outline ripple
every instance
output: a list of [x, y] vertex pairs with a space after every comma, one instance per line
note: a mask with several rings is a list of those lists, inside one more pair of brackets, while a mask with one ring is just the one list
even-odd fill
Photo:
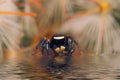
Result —
[[82, 60], [78, 58], [79, 59], [73, 59], [72, 63], [68, 66], [62, 68], [58, 68], [45, 66], [41, 66], [41, 65], [42, 64], [38, 63], [40, 59], [36, 59], [32, 58], [32, 59], [28, 57], [22, 60], [18, 63], [14, 61], [15, 62], [8, 61], [2, 62], [0, 65], [0, 80], [120, 80], [120, 67], [118, 66], [116, 67], [117, 64], [111, 65], [109, 65], [113, 63], [111, 61], [107, 62], [102, 58], [98, 59], [97, 59], [94, 57], [92, 57], [88, 58], [88, 56], [84, 56], [84, 58], [82, 58]]

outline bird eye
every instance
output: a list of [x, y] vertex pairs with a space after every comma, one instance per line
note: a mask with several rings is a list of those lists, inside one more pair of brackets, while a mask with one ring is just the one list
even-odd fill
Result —
[[60, 46], [61, 51], [65, 51], [65, 46]]
[[59, 53], [60, 52], [60, 48], [58, 47], [59, 48], [55, 48], [55, 52]]

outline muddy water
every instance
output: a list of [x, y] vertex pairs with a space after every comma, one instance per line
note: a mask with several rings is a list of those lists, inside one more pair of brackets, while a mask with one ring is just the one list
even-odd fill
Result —
[[62, 68], [56, 69], [58, 68], [52, 68], [48, 67], [46, 61], [47, 63], [47, 58], [43, 57], [45, 58], [41, 59], [41, 55], [39, 54], [31, 55], [31, 53], [27, 52], [29, 53], [14, 54], [14, 56], [10, 56], [6, 55], [2, 60], [1, 58], [0, 65], [0, 80], [120, 80], [120, 58], [118, 54], [114, 54], [109, 56], [98, 56], [91, 54], [93, 53], [85, 54], [85, 53], [81, 55], [82, 54], [74, 54], [72, 59], [70, 65], [67, 66]]

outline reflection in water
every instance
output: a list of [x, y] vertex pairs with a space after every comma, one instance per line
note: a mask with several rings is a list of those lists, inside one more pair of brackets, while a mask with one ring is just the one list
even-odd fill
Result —
[[[105, 57], [101, 56], [89, 55], [73, 56], [72, 60], [70, 65], [65, 67], [61, 69], [53, 68], [51, 68], [40, 63], [44, 62], [41, 59], [39, 54], [35, 55], [32, 55], [26, 52], [24, 56], [19, 56], [24, 54], [20, 54], [18, 57], [10, 58], [9, 58], [4, 57], [2, 61], [0, 61], [0, 80], [120, 80], [120, 67], [119, 60], [120, 58], [116, 56]], [[46, 60], [47, 62], [47, 59]]]

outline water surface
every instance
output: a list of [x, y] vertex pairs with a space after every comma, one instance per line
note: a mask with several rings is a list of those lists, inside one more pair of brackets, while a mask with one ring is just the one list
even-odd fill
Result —
[[[109, 56], [100, 56], [94, 55], [91, 53], [85, 53], [81, 55], [82, 54], [74, 54], [72, 59], [70, 65], [60, 69], [54, 68], [52, 68], [48, 67], [46, 63], [47, 59], [43, 58], [41, 62], [41, 56], [40, 54], [32, 55], [29, 53], [22, 53], [20, 54], [13, 54], [16, 56], [12, 57], [11, 57], [7, 55], [2, 59], [1, 58], [0, 65], [0, 80], [120, 80], [120, 58], [118, 54], [113, 54]], [[42, 64], [45, 63], [46, 65], [44, 65]]]

